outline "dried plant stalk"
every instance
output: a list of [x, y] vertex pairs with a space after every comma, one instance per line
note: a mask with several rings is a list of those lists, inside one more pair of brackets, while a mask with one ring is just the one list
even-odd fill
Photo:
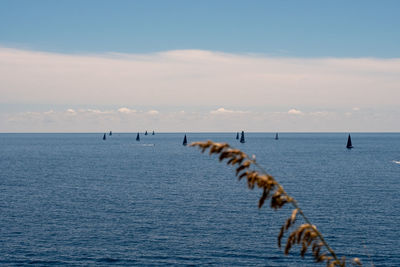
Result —
[[[278, 238], [278, 247], [281, 248], [281, 243], [284, 236], [294, 225], [298, 214], [303, 218], [306, 223], [299, 226], [288, 235], [286, 242], [284, 253], [289, 254], [293, 245], [297, 245], [301, 246], [300, 255], [304, 257], [309, 247], [311, 247], [312, 254], [316, 262], [324, 262], [329, 266], [346, 266], [346, 258], [339, 259], [334, 251], [328, 244], [316, 226], [311, 224], [310, 220], [306, 217], [295, 199], [291, 197], [277, 181], [270, 175], [256, 162], [255, 157], [251, 158], [241, 150], [232, 148], [228, 143], [217, 143], [210, 141], [204, 142], [193, 142], [190, 146], [200, 148], [203, 153], [208, 150], [210, 155], [214, 154], [219, 155], [219, 161], [226, 161], [227, 165], [230, 165], [236, 168], [236, 175], [239, 180], [246, 178], [249, 189], [253, 189], [257, 186], [263, 190], [262, 194], [259, 200], [258, 205], [260, 209], [264, 205], [266, 200], [270, 199], [270, 207], [276, 210], [281, 208], [289, 202], [294, 208], [291, 215], [282, 226]], [[361, 262], [357, 257], [351, 261], [355, 265], [362, 266]], [[250, 170], [252, 165], [261, 171]]]

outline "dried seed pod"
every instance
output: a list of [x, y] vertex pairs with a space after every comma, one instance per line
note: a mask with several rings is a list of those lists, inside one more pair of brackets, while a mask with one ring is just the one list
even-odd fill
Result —
[[318, 259], [320, 257], [320, 253], [321, 247], [318, 247], [314, 250], [313, 251], [314, 258]]
[[221, 153], [219, 157], [219, 161], [221, 161], [226, 158], [230, 157], [231, 153], [226, 151], [225, 151]]
[[249, 167], [251, 163], [250, 161], [246, 161], [240, 165], [236, 170], [236, 175], [237, 175], [243, 170], [247, 168], [249, 168]]
[[308, 247], [306, 243], [306, 242], [303, 241], [302, 244], [301, 252], [300, 253], [301, 257], [305, 258], [304, 257]]
[[232, 162], [231, 164], [233, 165], [238, 164], [239, 165], [243, 162], [244, 158], [240, 157], [239, 158], [235, 158]]
[[295, 239], [297, 232], [295, 231], [291, 233], [288, 238], [286, 244], [285, 248], [285, 252], [284, 252], [286, 255], [289, 254], [290, 250], [292, 246], [295, 243]]
[[313, 252], [317, 249], [322, 247], [323, 245], [323, 243], [319, 242], [314, 242], [312, 246], [312, 250]]
[[326, 258], [326, 254], [324, 253], [320, 255], [319, 254], [316, 258], [316, 262], [318, 262], [316, 263], [324, 261]]
[[241, 171], [245, 169], [246, 168], [242, 165], [240, 165], [236, 170], [236, 175], [238, 175]]
[[244, 177], [248, 175], [249, 172], [247, 171], [245, 172], [244, 172], [240, 175], [238, 177], [239, 181]]
[[258, 206], [260, 209], [263, 205], [266, 199], [268, 198], [269, 192], [266, 188], [264, 188], [263, 193], [259, 200], [259, 204]]
[[254, 185], [256, 181], [257, 175], [258, 173], [254, 171], [252, 171], [247, 174], [248, 187], [251, 189], [255, 188], [254, 187]]
[[294, 224], [296, 219], [296, 216], [298, 212], [298, 209], [297, 208], [293, 210], [292, 213], [291, 218], [290, 218], [292, 222], [292, 224]]
[[362, 266], [361, 260], [358, 258], [354, 258], [353, 257], [352, 262], [353, 265]]
[[[231, 157], [226, 163], [228, 165], [232, 163], [236, 158], [235, 157]], [[233, 163], [232, 165], [234, 165]]]
[[251, 163], [252, 162], [248, 160], [246, 161], [241, 165], [244, 166], [246, 168], [250, 167]]
[[278, 236], [278, 247], [281, 248], [281, 241], [283, 237], [284, 233], [284, 226], [282, 226], [280, 230], [280, 232]]
[[283, 191], [280, 190], [282, 189], [278, 189], [272, 197], [271, 202], [271, 208], [274, 208], [275, 210], [283, 207], [288, 201], [287, 202], [287, 197], [283, 195]]
[[209, 154], [212, 155], [213, 153], [217, 153], [217, 147], [214, 145], [212, 145], [209, 151]]
[[288, 230], [291, 225], [291, 218], [288, 218], [285, 223], [284, 226], [285, 230]]

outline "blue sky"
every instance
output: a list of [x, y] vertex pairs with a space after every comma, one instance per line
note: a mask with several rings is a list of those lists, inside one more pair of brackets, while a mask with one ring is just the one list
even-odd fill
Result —
[[0, 132], [101, 132], [111, 128], [115, 131], [136, 132], [142, 129], [154, 129], [158, 131], [236, 131], [241, 128], [250, 131], [294, 131], [343, 132], [366, 131], [389, 132], [400, 131], [398, 120], [400, 116], [400, 1], [369, 1], [365, 0], [329, 1], [171, 1], [126, 1], [0, 0]]
[[73, 53], [97, 53], [113, 51], [128, 53], [142, 53], [171, 50], [192, 49], [219, 51], [233, 53], [259, 53], [275, 56], [306, 57], [383, 57], [388, 58], [400, 56], [400, 21], [399, 17], [400, 1], [369, 1], [365, 0], [341, 1], [189, 1], [90, 1], [56, 0], [58, 1], [2, 0], [0, 11], [0, 45], [45, 51]]

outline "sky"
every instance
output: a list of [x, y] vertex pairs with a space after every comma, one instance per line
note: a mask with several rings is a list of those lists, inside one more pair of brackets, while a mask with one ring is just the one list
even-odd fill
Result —
[[142, 1], [40, 1], [1, 0], [0, 5], [0, 132], [102, 132], [110, 130], [117, 132], [134, 132], [154, 129], [159, 132], [221, 131], [286, 132], [399, 132], [400, 102], [400, 1], [394, 1]]

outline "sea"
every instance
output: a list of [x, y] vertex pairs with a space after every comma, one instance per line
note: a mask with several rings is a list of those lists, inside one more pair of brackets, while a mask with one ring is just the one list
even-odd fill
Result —
[[[245, 181], [238, 181], [233, 168], [196, 148], [182, 145], [184, 133], [158, 133], [140, 136], [140, 141], [136, 141], [136, 133], [115, 133], [103, 140], [103, 133], [42, 133], [0, 134], [0, 266], [254, 266], [326, 266], [315, 263], [309, 251], [303, 259], [300, 255], [300, 247], [294, 246], [288, 256], [277, 245], [277, 238], [281, 226], [290, 215], [293, 207], [287, 206], [279, 210], [272, 210], [267, 204], [259, 210], [258, 201], [261, 194], [259, 189], [250, 190]], [[295, 198], [309, 219], [321, 232], [339, 257], [360, 258], [365, 266], [400, 266], [400, 133], [351, 133], [354, 149], [345, 149], [348, 133], [279, 133], [279, 140], [274, 140], [275, 133], [245, 133], [246, 143], [236, 141], [236, 133], [186, 133], [189, 142], [210, 140], [227, 143], [255, 157], [258, 163], [279, 181], [290, 195]], [[303, 223], [300, 217], [296, 225]]]

